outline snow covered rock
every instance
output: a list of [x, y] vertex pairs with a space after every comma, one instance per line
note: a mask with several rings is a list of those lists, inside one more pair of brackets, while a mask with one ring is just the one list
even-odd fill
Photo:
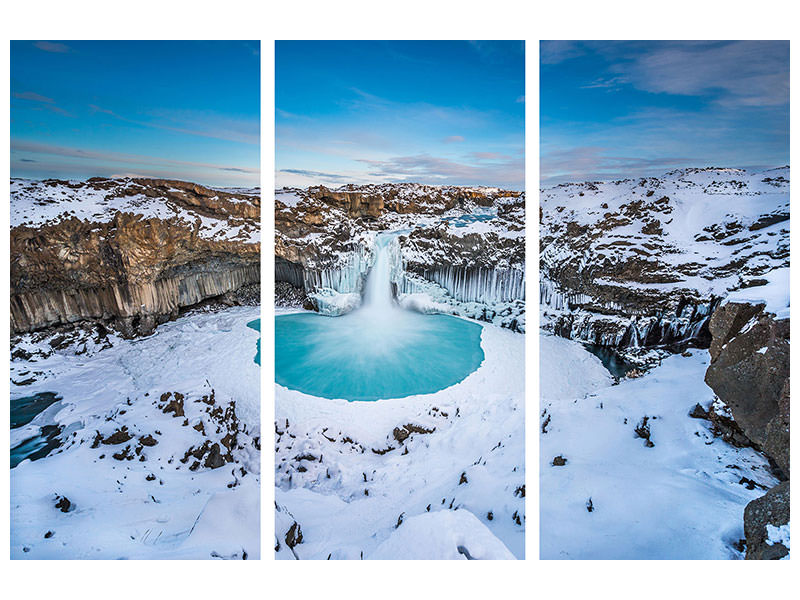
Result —
[[782, 280], [789, 263], [789, 167], [753, 172], [736, 169], [683, 169], [670, 172], [663, 177], [560, 185], [542, 192], [540, 214], [540, 298], [544, 308], [545, 326], [563, 336], [615, 347], [663, 345], [696, 338], [702, 346], [709, 342], [703, 325], [722, 297], [737, 289], [753, 297], [770, 288], [774, 278]]
[[214, 298], [224, 298], [225, 304], [237, 303], [236, 291], [260, 282], [260, 199], [257, 193], [233, 193], [179, 181], [144, 179], [90, 179], [84, 182], [11, 180], [11, 332], [27, 332], [88, 319], [108, 322], [126, 336], [150, 334], [156, 325], [176, 316], [180, 310]]

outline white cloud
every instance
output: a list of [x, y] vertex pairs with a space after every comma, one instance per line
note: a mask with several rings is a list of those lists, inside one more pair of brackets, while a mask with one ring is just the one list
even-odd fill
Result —
[[52, 42], [46, 41], [38, 41], [34, 43], [35, 47], [41, 50], [46, 52], [57, 53], [66, 53], [71, 52], [71, 48], [65, 44], [61, 43]]

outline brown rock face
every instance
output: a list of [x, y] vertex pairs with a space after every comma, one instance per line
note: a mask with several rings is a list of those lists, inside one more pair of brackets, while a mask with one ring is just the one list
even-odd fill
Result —
[[[297, 197], [297, 202], [290, 206], [283, 202], [279, 192], [275, 205], [275, 255], [277, 264], [276, 278], [297, 285], [296, 277], [292, 270], [300, 271], [336, 267], [340, 255], [356, 251], [362, 242], [360, 234], [366, 231], [387, 229], [403, 215], [440, 215], [454, 208], [478, 207], [495, 207], [501, 219], [513, 223], [510, 228], [523, 229], [524, 199], [522, 193], [513, 191], [429, 186], [413, 184], [348, 185], [334, 191], [320, 185], [303, 190], [291, 190]], [[488, 241], [475, 236], [462, 238], [454, 235], [444, 236], [441, 231], [432, 229], [424, 231], [416, 231], [400, 243], [419, 244], [418, 251], [424, 253], [437, 253], [430, 263], [441, 267], [443, 258], [450, 264], [468, 263], [472, 266], [496, 265], [496, 255], [502, 254], [504, 261], [521, 265], [524, 261], [524, 237], [512, 241], [494, 238]], [[415, 270], [423, 270], [421, 265], [414, 265]]]
[[727, 303], [714, 312], [709, 323], [712, 340], [710, 349], [711, 361], [705, 377], [706, 382], [730, 409], [737, 424], [751, 441], [772, 458], [788, 479], [789, 473], [789, 364], [790, 351], [788, 319], [776, 320], [772, 315], [763, 312], [763, 305], [753, 305], [746, 303]]
[[309, 196], [324, 203], [339, 207], [345, 210], [350, 218], [368, 217], [375, 218], [380, 217], [384, 210], [384, 196], [377, 194], [369, 194], [353, 191], [333, 191], [329, 190], [323, 186], [309, 189]]
[[[177, 314], [180, 309], [231, 292], [260, 280], [260, 244], [243, 234], [238, 236], [220, 232], [256, 230], [259, 224], [260, 200], [256, 197], [226, 193], [183, 182], [159, 180], [116, 180], [95, 179], [79, 184], [57, 183], [59, 190], [73, 190], [78, 199], [70, 205], [80, 205], [80, 195], [90, 192], [104, 199], [96, 219], [77, 218], [66, 213], [39, 223], [31, 221], [13, 228], [10, 235], [11, 265], [11, 333], [20, 333], [87, 319], [111, 320], [125, 335], [147, 334], [158, 324]], [[135, 209], [115, 210], [115, 198], [134, 196], [143, 200], [141, 214]], [[44, 206], [51, 201], [43, 198], [45, 187], [33, 189], [34, 203]], [[219, 229], [211, 232], [207, 223], [212, 223]], [[16, 201], [12, 193], [12, 213]]]
[[[327, 205], [345, 210], [350, 218], [380, 218], [386, 211], [401, 214], [423, 213], [428, 214], [439, 214], [470, 201], [483, 206], [491, 206], [492, 200], [483, 191], [466, 188], [438, 188], [431, 186], [419, 186], [424, 190], [424, 194], [411, 196], [404, 194], [402, 187], [396, 187], [372, 185], [362, 186], [351, 185], [335, 191], [322, 186], [309, 188], [307, 192], [308, 197]], [[516, 194], [515, 192], [501, 192], [509, 196]]]
[[779, 559], [789, 554], [789, 550], [782, 543], [769, 542], [767, 526], [778, 527], [788, 524], [790, 519], [790, 489], [789, 480], [772, 488], [763, 496], [752, 501], [746, 506], [744, 516], [744, 525], [746, 545], [746, 558], [753, 560], [770, 560]]

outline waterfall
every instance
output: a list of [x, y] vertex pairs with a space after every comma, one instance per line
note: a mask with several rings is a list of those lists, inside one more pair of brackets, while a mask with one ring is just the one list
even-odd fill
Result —
[[408, 309], [416, 312], [454, 314], [488, 322], [517, 331], [524, 331], [525, 272], [523, 268], [503, 267], [432, 266], [423, 270], [408, 270], [398, 238], [412, 230], [405, 229], [379, 233], [369, 242], [360, 244], [339, 258], [336, 265], [318, 268], [278, 262], [276, 266], [276, 280], [286, 281], [303, 288], [319, 313], [330, 316], [339, 316], [355, 311], [365, 311], [377, 314], [389, 314], [390, 309]]
[[390, 245], [395, 236], [383, 234], [376, 237], [375, 261], [367, 276], [362, 306], [361, 310], [376, 313], [386, 313], [396, 307], [392, 297], [391, 278]]

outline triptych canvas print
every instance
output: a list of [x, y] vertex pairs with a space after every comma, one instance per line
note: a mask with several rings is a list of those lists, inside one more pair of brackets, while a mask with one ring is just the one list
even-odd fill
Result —
[[[10, 46], [9, 323], [10, 558], [14, 559], [511, 560], [534, 559], [789, 559], [789, 235], [789, 41], [50, 41], [18, 40]], [[262, 50], [274, 44], [274, 96], [262, 97]], [[526, 122], [526, 82], [540, 109]], [[535, 89], [524, 65], [538, 59]], [[538, 464], [526, 464], [526, 449], [538, 448]], [[538, 139], [526, 134], [538, 119]], [[274, 120], [274, 136], [261, 133]]]

